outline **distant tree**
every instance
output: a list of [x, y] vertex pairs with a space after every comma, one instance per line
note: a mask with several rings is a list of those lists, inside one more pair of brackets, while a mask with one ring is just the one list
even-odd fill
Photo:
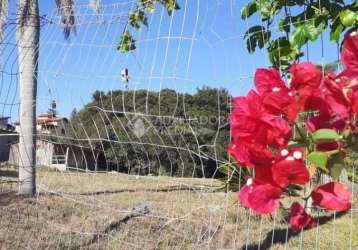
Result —
[[92, 95], [92, 97], [93, 101], [97, 102], [97, 104], [99, 103], [105, 94], [103, 91], [100, 91], [96, 90]]
[[55, 100], [52, 100], [51, 104], [50, 105], [50, 109], [49, 107], [48, 113], [52, 115], [52, 116], [56, 116], [57, 114], [57, 105]]
[[77, 109], [75, 108], [71, 111], [70, 116], [70, 120], [73, 120], [77, 113]]

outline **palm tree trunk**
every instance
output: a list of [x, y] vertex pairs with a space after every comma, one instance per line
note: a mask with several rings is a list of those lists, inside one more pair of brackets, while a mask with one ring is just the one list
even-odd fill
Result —
[[19, 194], [32, 195], [36, 194], [36, 107], [37, 85], [37, 79], [39, 48], [39, 35], [40, 31], [39, 22], [39, 17], [38, 0], [19, 0], [17, 20], [17, 39], [19, 59], [19, 65], [20, 97], [21, 101], [20, 110], [20, 132], [19, 153], [20, 157], [19, 162]]
[[[5, 29], [8, 13], [8, 8], [9, 0], [0, 0], [0, 54], [4, 54], [3, 51], [3, 50], [5, 46], [3, 45], [5, 33]], [[0, 56], [0, 68], [2, 69], [4, 68], [4, 64], [2, 56]]]
[[5, 30], [5, 26], [7, 18], [8, 12], [8, 1], [10, 0], [0, 0], [0, 44], [3, 43]]

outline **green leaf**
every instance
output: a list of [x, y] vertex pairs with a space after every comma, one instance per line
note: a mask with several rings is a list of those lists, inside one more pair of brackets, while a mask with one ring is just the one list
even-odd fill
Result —
[[304, 143], [302, 142], [300, 142], [292, 140], [288, 142], [287, 147], [289, 149], [295, 147], [300, 147], [304, 145]]
[[[308, 40], [313, 41], [317, 40], [318, 37], [323, 31], [326, 27], [326, 22], [318, 20], [320, 18], [317, 18], [313, 20], [311, 20], [311, 22], [306, 23], [307, 35]], [[317, 26], [315, 21], [316, 21], [317, 20]]]
[[256, 25], [257, 26], [250, 27], [245, 33], [244, 38], [247, 38], [246, 43], [248, 52], [251, 53], [255, 52], [256, 47], [263, 48], [264, 46], [269, 40], [271, 36], [271, 31], [266, 30], [264, 26]]
[[320, 129], [312, 133], [312, 138], [315, 143], [334, 142], [332, 141], [340, 140], [341, 138], [339, 134], [335, 131], [331, 129]]
[[298, 50], [306, 43], [308, 34], [307, 35], [307, 30], [305, 26], [303, 25], [301, 26], [300, 26], [295, 30], [290, 38], [290, 42], [292, 47]]
[[141, 24], [148, 26], [147, 17], [144, 11], [140, 10], [136, 10], [138, 11], [131, 12], [129, 13], [129, 17], [128, 21], [130, 25], [139, 31], [141, 27]]
[[275, 11], [272, 4], [272, 0], [256, 0], [256, 3], [257, 9], [261, 16], [263, 20], [266, 20], [270, 18], [274, 15]]
[[250, 36], [256, 36], [256, 35], [265, 31], [265, 27], [260, 25], [256, 25], [251, 27], [245, 32], [244, 37], [245, 38], [246, 38]]
[[252, 37], [249, 37], [246, 41], [246, 45], [247, 49], [250, 54], [254, 53], [254, 52], [256, 48], [257, 40]]
[[341, 23], [345, 26], [349, 27], [354, 25], [357, 19], [357, 13], [351, 10], [347, 9], [341, 12], [340, 11], [339, 17], [341, 21]]
[[327, 165], [328, 157], [324, 152], [314, 151], [307, 156], [307, 160], [316, 166], [320, 168], [325, 170]]
[[154, 13], [155, 9], [155, 1], [153, 0], [139, 0], [140, 5], [148, 12], [150, 13]]
[[117, 47], [117, 51], [118, 49], [121, 53], [125, 53], [136, 49], [135, 41], [132, 36], [130, 32], [129, 31], [125, 31], [121, 36], [120, 41]]
[[177, 5], [177, 0], [159, 0], [159, 1], [166, 9], [168, 13], [168, 15], [171, 15], [174, 10], [179, 10], [180, 8], [178, 4]]
[[343, 31], [344, 29], [344, 25], [341, 24], [338, 19], [333, 23], [330, 34], [330, 40], [333, 41], [338, 42], [340, 37], [340, 35]]
[[222, 184], [222, 186], [221, 190], [226, 191], [232, 191], [236, 192], [240, 190], [243, 185], [246, 184], [246, 180], [245, 180], [244, 176], [251, 175], [252, 175], [250, 169], [246, 168], [242, 168], [239, 172], [237, 167], [231, 163], [227, 163], [222, 165], [218, 168], [218, 172], [220, 172], [221, 173], [223, 177], [219, 178], [219, 180]]
[[334, 179], [338, 179], [343, 169], [345, 168], [344, 157], [343, 157], [341, 152], [338, 152], [330, 157], [327, 164], [327, 168], [329, 169], [329, 173], [332, 178]]
[[320, 22], [316, 28], [315, 23], [314, 19], [306, 22], [298, 24], [296, 30], [295, 30], [290, 38], [290, 43], [293, 49], [299, 50], [308, 40], [311, 41], [315, 41], [321, 33], [322, 33], [326, 26], [326, 22]]
[[335, 164], [331, 167], [330, 171], [330, 175], [332, 178], [337, 180], [340, 176], [345, 166], [343, 165], [345, 164], [337, 164], [339, 163]]
[[[297, 59], [300, 55], [299, 53], [292, 49], [290, 44], [286, 37], [280, 37], [275, 40], [271, 42], [270, 43], [268, 47], [269, 57], [271, 63], [278, 69], [286, 70], [289, 66], [290, 65], [290, 61]], [[294, 138], [297, 139], [299, 138]]]
[[248, 18], [253, 14], [256, 12], [257, 12], [257, 6], [255, 2], [252, 2], [247, 4], [241, 9], [240, 16], [242, 17], [240, 18], [244, 20]]
[[284, 17], [284, 18], [280, 20], [279, 25], [279, 30], [285, 32], [290, 32], [291, 24], [290, 16], [288, 16]]

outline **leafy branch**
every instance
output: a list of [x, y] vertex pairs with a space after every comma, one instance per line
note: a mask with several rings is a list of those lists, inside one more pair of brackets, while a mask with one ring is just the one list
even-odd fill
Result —
[[179, 10], [180, 8], [176, 0], [137, 0], [137, 4], [135, 10], [128, 13], [128, 18], [118, 44], [117, 49], [119, 51], [122, 53], [125, 53], [136, 49], [136, 41], [133, 37], [132, 32], [131, 34], [130, 28], [134, 29], [138, 32], [142, 31], [141, 30], [142, 26], [148, 27], [148, 14], [153, 14], [156, 8], [156, 4], [158, 3], [163, 6], [166, 10], [169, 16], [176, 10]]
[[[273, 66], [283, 71], [287, 70], [292, 62], [297, 60], [304, 55], [302, 48], [309, 42], [315, 42], [324, 31], [329, 29], [330, 35], [330, 40], [339, 43], [342, 34], [348, 29], [353, 29], [358, 27], [358, 0], [352, 0], [351, 4], [347, 4], [342, 0], [252, 0], [241, 9], [241, 19], [245, 20], [255, 15], [261, 19], [261, 22], [266, 26], [260, 26], [256, 25], [251, 27], [246, 31], [245, 36], [247, 47], [249, 53], [254, 53], [257, 47], [261, 49], [265, 47], [268, 52], [270, 61]], [[276, 19], [279, 19], [278, 28], [284, 35], [277, 37], [272, 37], [272, 25]]]

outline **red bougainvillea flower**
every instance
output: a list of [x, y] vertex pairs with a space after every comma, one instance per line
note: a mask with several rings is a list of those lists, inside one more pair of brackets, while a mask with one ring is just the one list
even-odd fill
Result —
[[240, 191], [238, 195], [241, 203], [245, 208], [250, 208], [259, 214], [265, 214], [274, 213], [278, 209], [279, 205], [279, 201], [282, 194], [282, 190], [281, 189], [270, 184], [264, 183], [259, 182], [250, 178], [247, 183]]
[[255, 167], [255, 181], [259, 182], [260, 183], [266, 183], [270, 184], [274, 186], [278, 186], [277, 185], [274, 180], [272, 174], [272, 167], [271, 165], [267, 165], [265, 166], [259, 166]]
[[230, 155], [234, 157], [234, 158], [240, 165], [241, 166], [253, 167], [260, 166], [265, 166], [269, 165], [273, 161], [274, 157], [271, 151], [267, 150], [267, 149], [260, 145], [256, 145], [238, 142], [234, 140], [229, 144], [227, 149]]
[[314, 189], [311, 195], [313, 202], [313, 206], [318, 206], [325, 209], [338, 212], [347, 211], [351, 206], [351, 201], [352, 195], [350, 190], [346, 188], [343, 184], [335, 182], [331, 182], [324, 185], [318, 187]]
[[319, 115], [321, 116], [316, 116], [312, 117], [307, 121], [306, 126], [308, 130], [308, 131], [313, 132], [319, 129], [327, 128], [328, 129], [334, 129], [337, 131], [342, 131], [347, 125], [347, 121], [350, 117], [338, 118], [330, 118], [329, 116]]
[[345, 104], [349, 102], [349, 100], [347, 97], [347, 90], [343, 90], [350, 85], [350, 80], [347, 76], [342, 73], [338, 75], [338, 76], [331, 72], [325, 76], [324, 81], [324, 85], [322, 89], [323, 90], [325, 90], [321, 92], [325, 92], [326, 90], [330, 91], [328, 93], [334, 96], [340, 102]]
[[256, 69], [255, 76], [254, 80], [256, 88], [259, 94], [262, 98], [263, 105], [268, 112], [272, 114], [277, 115], [284, 114], [288, 119], [291, 122], [295, 120], [299, 111], [299, 107], [296, 102], [295, 96], [295, 92], [290, 90], [285, 84], [282, 80], [278, 71], [273, 68], [267, 69]]
[[286, 93], [282, 91], [278, 92], [274, 92], [263, 96], [263, 104], [267, 111], [275, 115], [281, 115], [281, 114], [286, 116], [289, 122], [293, 122], [296, 120], [300, 107], [293, 96], [292, 92]]
[[291, 184], [298, 184], [302, 185], [306, 184], [309, 180], [309, 173], [303, 161], [303, 155], [301, 150], [293, 150], [291, 154], [287, 149], [284, 149], [280, 152], [283, 158], [279, 161], [273, 164], [272, 169], [272, 173], [273, 179], [278, 186], [284, 188]]
[[[312, 63], [308, 62], [293, 64], [290, 69], [291, 82], [287, 85], [283, 80], [278, 70], [273, 68], [263, 69], [257, 69], [254, 80], [256, 89], [249, 92], [246, 97], [239, 97], [234, 99], [234, 109], [230, 117], [230, 129], [232, 140], [227, 149], [240, 165], [252, 168], [254, 178], [249, 178], [247, 183], [237, 195], [244, 207], [249, 208], [259, 214], [268, 214], [277, 211], [282, 195], [292, 195], [285, 190], [290, 184], [305, 185], [310, 181], [310, 174], [305, 165], [304, 153], [313, 150], [334, 154], [339, 153], [341, 158], [346, 157], [346, 140], [351, 133], [357, 133], [354, 115], [358, 116], [358, 30], [345, 35], [341, 58], [345, 68], [341, 73], [330, 72], [326, 75]], [[311, 194], [314, 206], [337, 212], [347, 211], [351, 206], [352, 194], [342, 183], [331, 182], [315, 188]], [[291, 128], [296, 120], [299, 112], [310, 112], [306, 125], [308, 132], [312, 133], [320, 129], [331, 129], [337, 131], [341, 136], [339, 140], [333, 142], [322, 133], [324, 143], [319, 143], [315, 140], [307, 140], [304, 148], [293, 148], [288, 151], [288, 141], [292, 139]], [[317, 226], [317, 220], [311, 217], [298, 202], [294, 202], [291, 207], [291, 211], [289, 223], [294, 231], [298, 231], [308, 227]]]
[[246, 97], [239, 97], [234, 99], [234, 109], [230, 117], [231, 133], [235, 141], [236, 140], [240, 140], [240, 142], [253, 143], [267, 146], [268, 145], [285, 145], [291, 134], [291, 129], [286, 121], [280, 117], [268, 113], [263, 106], [259, 95], [255, 91], [250, 91]]
[[342, 48], [341, 58], [341, 62], [345, 65], [345, 69], [337, 76], [335, 80], [341, 88], [344, 96], [352, 105], [352, 109], [355, 114], [358, 115], [358, 99], [357, 101], [358, 93], [357, 95], [358, 89], [358, 31], [353, 31], [355, 32], [347, 33], [345, 36]]
[[265, 68], [260, 68], [256, 70], [254, 78], [255, 86], [260, 95], [266, 94], [274, 92], [277, 92], [281, 90], [288, 92], [289, 92], [289, 90], [282, 79], [278, 71], [274, 68], [264, 69]]
[[309, 87], [311, 90], [317, 88], [321, 83], [321, 81], [323, 74], [315, 65], [309, 62], [303, 62], [305, 63], [294, 64], [291, 66], [290, 71], [292, 79], [291, 80], [290, 85], [292, 89], [298, 90]]
[[264, 130], [269, 125], [262, 121], [262, 116], [265, 116], [266, 112], [261, 103], [260, 97], [254, 91], [250, 91], [246, 97], [238, 97], [234, 99], [234, 109], [230, 117], [231, 132], [234, 138], [235, 139], [239, 139], [248, 142], [254, 141], [255, 133], [259, 130]]
[[352, 97], [351, 96], [358, 87], [358, 81], [357, 84], [352, 84], [352, 80], [343, 75], [335, 76], [332, 72], [325, 77], [324, 81], [324, 85], [322, 89], [322, 93], [324, 94], [325, 103], [327, 106], [328, 114], [332, 117], [337, 117], [342, 119], [346, 119], [351, 111], [351, 101]]
[[310, 227], [314, 227], [318, 224], [316, 219], [313, 218], [305, 212], [304, 208], [297, 202], [294, 202], [291, 206], [291, 210], [289, 222], [293, 231], [299, 231], [307, 227], [312, 228]]
[[[287, 122], [282, 118], [278, 116], [274, 116], [272, 117], [267, 117], [266, 121], [269, 125], [269, 130], [268, 128], [265, 132], [267, 145], [273, 145], [279, 147], [286, 146], [288, 141], [292, 134], [291, 133], [291, 128]], [[260, 138], [262, 135], [259, 133], [256, 135]], [[261, 132], [262, 134], [262, 131], [258, 131]]]
[[346, 69], [354, 69], [352, 70], [358, 69], [358, 31], [353, 31], [355, 32], [348, 33], [345, 35], [342, 52], [341, 55], [341, 60], [344, 65], [345, 65]]
[[333, 128], [337, 130], [343, 129], [351, 114], [351, 102], [348, 93], [351, 96], [353, 92], [349, 92], [346, 88], [342, 80], [332, 73], [327, 74], [318, 89], [314, 90], [307, 88], [300, 91], [299, 103], [302, 111], [319, 111], [319, 115], [310, 119], [307, 124], [310, 132], [320, 128]]
[[335, 78], [331, 79], [325, 80], [325, 86], [330, 89], [331, 95], [331, 100], [327, 100], [327, 104], [329, 104], [330, 109], [331, 113], [336, 115], [343, 114], [343, 116], [347, 116], [352, 110], [357, 116], [358, 112], [357, 108], [358, 102], [357, 98], [358, 94], [358, 68], [354, 71], [351, 69], [347, 69], [345, 70]]
[[319, 111], [320, 116], [329, 117], [329, 108], [327, 105], [325, 92], [327, 92], [326, 88], [323, 87], [318, 90], [314, 90], [307, 88], [303, 89], [300, 91], [300, 95], [298, 101], [300, 107], [300, 111]]
[[[354, 114], [358, 115], [358, 109], [357, 111], [358, 101], [358, 69], [357, 69], [355, 77], [346, 77], [345, 75], [341, 75], [346, 73], [344, 72], [335, 80], [341, 80], [342, 84], [340, 84], [341, 90], [343, 94], [341, 94], [345, 99], [337, 95], [334, 100], [337, 102], [340, 101], [340, 103], [337, 103], [341, 106], [336, 105], [332, 108], [336, 108], [336, 112], [337, 114], [341, 113], [345, 114], [349, 112], [353, 112]], [[346, 112], [343, 108], [347, 108]]]
[[352, 97], [353, 101], [352, 106], [352, 110], [357, 117], [358, 115], [358, 91], [356, 91], [353, 95]]

